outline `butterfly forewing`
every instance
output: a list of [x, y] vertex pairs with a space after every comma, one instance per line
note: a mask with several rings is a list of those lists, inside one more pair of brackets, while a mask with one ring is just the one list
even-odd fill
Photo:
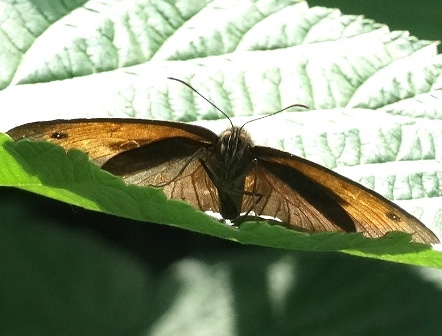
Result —
[[44, 122], [38, 122], [27, 124], [11, 129], [8, 133], [14, 140], [25, 138], [32, 140], [43, 140], [53, 142], [67, 149], [79, 149], [88, 153], [91, 159], [101, 166], [111, 158], [117, 154], [161, 140], [180, 137], [206, 143], [211, 143], [217, 140], [217, 135], [209, 130], [201, 127], [186, 124], [163, 121], [126, 119], [77, 119], [73, 120], [56, 120]]
[[[413, 241], [425, 243], [436, 243], [440, 242], [436, 235], [417, 219], [403, 210], [392, 202], [371, 190], [360, 185], [332, 171], [314, 163], [288, 153], [265, 147], [254, 147], [254, 152], [259, 156], [261, 160], [288, 167], [299, 172], [322, 187], [342, 208], [353, 220], [357, 232], [361, 232], [368, 237], [380, 237], [391, 231], [400, 231], [409, 233], [413, 236]], [[287, 181], [292, 189], [298, 187]]]

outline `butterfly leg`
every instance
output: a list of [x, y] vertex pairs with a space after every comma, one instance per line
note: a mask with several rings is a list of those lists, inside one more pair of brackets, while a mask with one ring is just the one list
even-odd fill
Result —
[[235, 225], [239, 225], [240, 223], [245, 221], [250, 218], [249, 213], [253, 210], [253, 217], [256, 222], [260, 221], [259, 220], [260, 216], [257, 209], [259, 204], [263, 198], [264, 194], [258, 192], [257, 188], [258, 184], [257, 182], [258, 176], [257, 172], [258, 166], [258, 162], [255, 158], [252, 162], [254, 175], [253, 182], [252, 191], [248, 191], [244, 190], [240, 191], [235, 191], [244, 196], [252, 197], [252, 203], [248, 209], [245, 213], [240, 215], [236, 218], [232, 220], [235, 224]]
[[247, 196], [251, 196], [253, 201], [253, 203], [249, 210], [243, 215], [243, 217], [247, 217], [249, 213], [253, 210], [255, 219], [255, 221], [258, 221], [258, 215], [256, 209], [257, 209], [257, 205], [262, 199], [264, 195], [262, 194], [257, 193], [257, 169], [258, 163], [256, 159], [254, 159], [252, 164], [253, 164], [254, 177], [253, 180], [253, 188], [251, 193], [246, 191], [241, 192]]

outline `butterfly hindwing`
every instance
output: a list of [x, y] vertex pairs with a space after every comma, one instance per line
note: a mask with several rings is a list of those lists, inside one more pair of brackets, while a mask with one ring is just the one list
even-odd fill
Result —
[[160, 187], [169, 198], [182, 200], [203, 211], [219, 212], [219, 201], [217, 189], [209, 177], [201, 162], [201, 156], [205, 156], [207, 144], [185, 138], [171, 138], [153, 143], [118, 154], [105, 163], [102, 168], [114, 174], [122, 177], [126, 183], [144, 186]]

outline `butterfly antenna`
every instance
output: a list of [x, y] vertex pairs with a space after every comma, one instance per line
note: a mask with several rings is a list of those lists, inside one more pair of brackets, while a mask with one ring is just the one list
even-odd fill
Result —
[[217, 110], [225, 116], [229, 121], [233, 129], [234, 126], [231, 120], [228, 115], [219, 108], [213, 103], [201, 94], [189, 84], [185, 82], [182, 80], [172, 77], [167, 77], [168, 79], [177, 81], [183, 84], [188, 87], [197, 94], [201, 97], [211, 105]]
[[248, 121], [243, 124], [240, 128], [240, 130], [242, 130], [246, 124], [255, 121], [272, 116], [279, 113], [294, 107], [301, 107], [307, 109], [309, 109], [309, 107], [305, 105], [301, 104], [292, 104], [282, 109], [277, 111], [270, 114], [265, 115]]

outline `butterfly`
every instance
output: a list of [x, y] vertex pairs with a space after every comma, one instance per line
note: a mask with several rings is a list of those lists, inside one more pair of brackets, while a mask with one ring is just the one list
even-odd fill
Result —
[[[68, 149], [77, 149], [87, 152], [90, 158], [105, 170], [123, 178], [126, 183], [161, 188], [168, 197], [184, 201], [203, 211], [219, 213], [223, 218], [236, 222], [245, 214], [253, 213], [257, 216], [269, 216], [277, 219], [286, 227], [302, 231], [315, 232], [331, 231], [340, 232], [360, 232], [367, 237], [381, 237], [392, 230], [410, 233], [413, 241], [426, 244], [439, 243], [438, 237], [416, 218], [379, 194], [322, 166], [297, 156], [273, 148], [254, 145], [249, 134], [244, 129], [245, 124], [240, 127], [234, 126], [230, 120], [231, 127], [218, 135], [207, 129], [199, 126], [170, 121], [102, 118], [92, 119], [57, 120], [25, 124], [12, 129], [6, 133], [15, 140], [24, 138], [49, 141]], [[225, 115], [221, 110], [185, 82], [175, 78], [168, 78], [185, 84]], [[307, 107], [300, 103], [289, 106]]]

